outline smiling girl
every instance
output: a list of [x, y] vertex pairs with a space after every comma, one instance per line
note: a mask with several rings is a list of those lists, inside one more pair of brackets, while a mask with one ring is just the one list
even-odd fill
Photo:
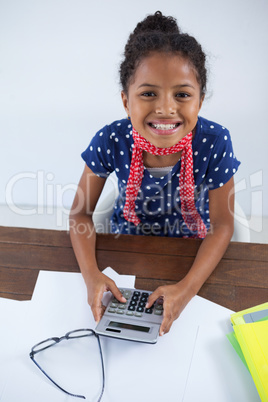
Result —
[[[168, 332], [173, 322], [191, 299], [196, 294], [213, 271], [225, 252], [233, 233], [234, 184], [233, 177], [240, 164], [234, 156], [229, 131], [223, 126], [200, 117], [199, 113], [206, 93], [206, 78], [205, 56], [199, 43], [191, 36], [181, 33], [174, 18], [163, 16], [161, 12], [157, 12], [141, 21], [130, 36], [125, 48], [125, 57], [119, 70], [122, 88], [122, 103], [129, 118], [116, 121], [98, 131], [82, 155], [86, 163], [72, 207], [70, 233], [73, 246], [88, 292], [88, 298], [95, 320], [99, 321], [103, 312], [102, 297], [105, 291], [110, 290], [119, 301], [125, 301], [115, 283], [98, 270], [95, 253], [95, 234], [92, 215], [107, 177], [115, 170], [118, 180], [119, 195], [115, 203], [110, 228], [113, 233], [203, 238], [202, 242], [193, 264], [185, 278], [175, 285], [161, 286], [152, 293], [147, 304], [148, 309], [159, 297], [163, 297], [164, 313], [160, 335]], [[79, 232], [76, 228], [80, 225], [88, 229]]]

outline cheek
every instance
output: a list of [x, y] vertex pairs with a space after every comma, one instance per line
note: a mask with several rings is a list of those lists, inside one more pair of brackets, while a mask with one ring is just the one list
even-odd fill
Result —
[[193, 117], [191, 118], [195, 118], [197, 117], [200, 110], [200, 103], [198, 101], [191, 105], [191, 106], [188, 110], [188, 115], [191, 116]]

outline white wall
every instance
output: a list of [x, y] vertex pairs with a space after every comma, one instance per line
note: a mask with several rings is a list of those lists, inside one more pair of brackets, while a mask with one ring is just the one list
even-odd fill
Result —
[[91, 138], [100, 127], [125, 115], [120, 98], [118, 69], [126, 39], [138, 21], [159, 9], [165, 14], [175, 16], [183, 30], [193, 35], [200, 41], [208, 55], [209, 75], [209, 92], [200, 115], [225, 125], [231, 131], [235, 152], [242, 164], [235, 178], [237, 186], [237, 200], [249, 217], [259, 215], [268, 216], [268, 188], [267, 184], [268, 164], [266, 155], [267, 141], [266, 124], [268, 81], [267, 73], [268, 57], [268, 4], [267, 0], [145, 0], [126, 1], [120, 0], [45, 0], [0, 0], [0, 132], [1, 137], [0, 160], [0, 204], [13, 201], [17, 206], [25, 205], [33, 211], [37, 203], [42, 214], [42, 206], [65, 205], [67, 209], [71, 205], [75, 188], [83, 168], [80, 154], [87, 146]]

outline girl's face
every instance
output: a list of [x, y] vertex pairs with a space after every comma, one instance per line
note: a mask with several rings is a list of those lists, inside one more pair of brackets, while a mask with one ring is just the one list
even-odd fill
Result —
[[170, 147], [174, 145], [186, 135], [195, 128], [198, 116], [203, 100], [200, 96], [200, 86], [198, 82], [194, 71], [187, 59], [181, 56], [168, 53], [155, 52], [142, 60], [137, 69], [128, 90], [128, 94], [122, 93], [122, 99], [124, 107], [131, 119], [132, 124], [136, 131], [155, 146], [162, 148]]

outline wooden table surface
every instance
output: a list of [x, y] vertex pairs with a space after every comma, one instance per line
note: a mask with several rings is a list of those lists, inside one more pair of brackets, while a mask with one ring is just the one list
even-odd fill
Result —
[[[97, 258], [100, 269], [110, 266], [120, 274], [127, 274], [136, 275], [136, 287], [151, 290], [162, 284], [172, 284], [183, 278], [191, 266], [201, 241], [197, 239], [182, 239], [159, 237], [122, 235], [118, 237], [110, 234], [97, 234]], [[39, 270], [79, 272], [79, 268], [70, 241], [69, 232], [61, 231], [5, 227], [0, 227], [0, 297], [4, 297], [19, 300], [30, 300], [35, 286]], [[268, 245], [262, 244], [231, 242], [224, 256], [213, 273], [201, 289], [199, 295], [233, 310], [238, 311], [268, 301]]]

